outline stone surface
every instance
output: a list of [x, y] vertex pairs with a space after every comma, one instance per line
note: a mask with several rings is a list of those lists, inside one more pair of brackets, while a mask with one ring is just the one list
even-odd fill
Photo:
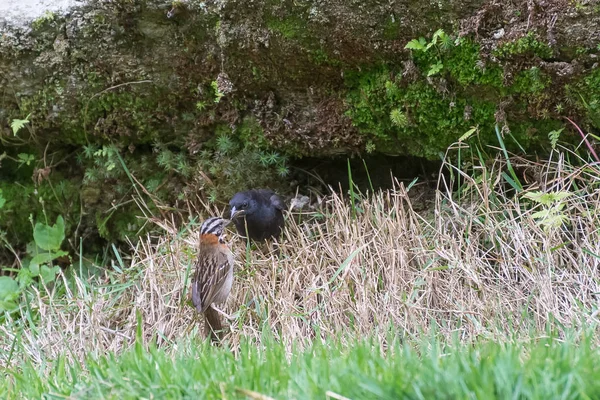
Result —
[[34, 20], [49, 12], [55, 12], [63, 14], [67, 13], [70, 8], [76, 6], [84, 4], [82, 0], [2, 0], [0, 3], [0, 27], [17, 26], [26, 27]]
[[[116, 240], [139, 233], [138, 205], [127, 201], [132, 192], [130, 174], [163, 203], [175, 207], [198, 194], [205, 199], [226, 200], [229, 193], [252, 186], [268, 186], [293, 191], [286, 182], [286, 172], [295, 158], [345, 156], [370, 153], [419, 156], [433, 159], [474, 127], [473, 143], [498, 145], [493, 125], [497, 124], [519, 141], [506, 140], [510, 150], [543, 150], [550, 131], [562, 128], [564, 115], [576, 118], [587, 130], [600, 128], [598, 49], [600, 41], [600, 9], [596, 2], [463, 0], [446, 1], [296, 0], [274, 2], [265, 0], [184, 1], [147, 0], [2, 2], [0, 43], [0, 154], [7, 153], [0, 168], [0, 189], [9, 200], [3, 211], [11, 218], [0, 220], [0, 228], [11, 233], [20, 246], [28, 240], [29, 216], [65, 214], [69, 235]], [[9, 122], [29, 116], [29, 124], [14, 136]], [[423, 49], [406, 49], [408, 42], [422, 38]], [[19, 155], [33, 155], [34, 163], [22, 164]]]

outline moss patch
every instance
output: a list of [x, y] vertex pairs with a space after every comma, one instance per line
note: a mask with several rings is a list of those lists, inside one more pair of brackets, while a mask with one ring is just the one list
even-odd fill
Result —
[[[485, 62], [479, 45], [469, 38], [453, 39], [439, 30], [430, 42], [423, 38], [411, 44], [415, 69], [408, 74], [406, 69], [391, 64], [367, 71], [347, 72], [349, 114], [353, 123], [370, 141], [370, 151], [377, 150], [391, 153], [416, 155], [434, 159], [473, 126], [481, 127], [479, 139], [484, 143], [495, 143], [494, 123], [507, 124], [515, 141], [506, 145], [516, 150], [542, 143], [546, 140], [545, 132], [539, 132], [535, 127], [552, 126], [556, 126], [546, 105], [550, 101], [551, 79], [536, 66], [517, 72], [511, 82], [505, 82], [502, 65], [489, 60]], [[529, 35], [516, 43], [513, 50], [505, 49], [503, 54], [521, 55], [531, 52], [544, 56], [549, 56], [544, 47]], [[504, 101], [507, 108], [499, 108]]]

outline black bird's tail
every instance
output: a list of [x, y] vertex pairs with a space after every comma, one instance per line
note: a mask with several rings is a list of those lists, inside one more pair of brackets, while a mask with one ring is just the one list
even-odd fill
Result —
[[223, 329], [220, 316], [218, 312], [210, 306], [204, 311], [205, 323], [205, 333], [207, 337], [210, 337], [212, 342], [219, 342], [220, 338], [221, 338]]

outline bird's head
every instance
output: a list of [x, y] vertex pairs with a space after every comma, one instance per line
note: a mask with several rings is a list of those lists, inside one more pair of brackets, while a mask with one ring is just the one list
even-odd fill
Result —
[[223, 242], [223, 237], [224, 229], [231, 221], [231, 220], [218, 217], [212, 217], [207, 219], [202, 223], [200, 231], [201, 238], [213, 237], [216, 236], [220, 242]]
[[231, 213], [230, 217], [232, 220], [238, 217], [242, 216], [246, 216], [254, 214], [259, 207], [257, 200], [255, 199], [249, 194], [245, 192], [241, 192], [234, 195], [229, 204], [231, 208]]

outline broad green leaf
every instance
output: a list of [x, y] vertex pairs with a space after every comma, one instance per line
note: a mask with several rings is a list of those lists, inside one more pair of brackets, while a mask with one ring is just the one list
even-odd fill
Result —
[[49, 267], [46, 265], [42, 265], [40, 271], [40, 277], [41, 277], [44, 284], [55, 281], [56, 275], [60, 269], [60, 267], [59, 266]]
[[537, 219], [547, 219], [551, 214], [549, 210], [545, 209], [545, 210], [540, 211], [532, 214], [532, 218]]
[[1, 301], [0, 299], [0, 313], [5, 312], [13, 313], [13, 312], [17, 311], [18, 307], [18, 304], [14, 301]]
[[431, 76], [436, 74], [440, 72], [442, 70], [443, 66], [442, 62], [440, 61], [436, 62], [438, 63], [432, 65], [427, 75], [427, 76]]
[[438, 36], [440, 38], [444, 38], [446, 35], [443, 29], [439, 29], [433, 34], [432, 41], [437, 40]]
[[421, 37], [420, 39], [414, 39], [408, 42], [406, 46], [405, 45], [405, 49], [418, 50], [420, 51], [425, 50], [426, 46], [426, 41], [425, 39]]
[[24, 153], [19, 153], [18, 156], [20, 164], [25, 164], [29, 166], [34, 159], [35, 159], [33, 155], [32, 154]]
[[53, 252], [41, 253], [33, 257], [29, 265], [29, 268], [36, 277], [39, 273], [39, 266], [48, 263], [53, 260], [59, 257], [64, 256], [69, 253], [65, 251], [56, 251], [58, 252]]
[[59, 215], [54, 225], [50, 226], [40, 223], [36, 223], [33, 234], [35, 242], [40, 248], [51, 251], [60, 249], [60, 246], [65, 237], [65, 229], [63, 217]]
[[19, 292], [19, 287], [17, 282], [13, 278], [6, 276], [0, 276], [0, 301], [7, 301], [14, 300], [18, 296]]
[[36, 277], [39, 276], [40, 270], [40, 265], [36, 263], [30, 263], [29, 268], [28, 268], [30, 272], [32, 277]]
[[2, 193], [2, 189], [0, 189], [0, 210], [5, 205], [6, 201], [7, 200], [3, 197]]

